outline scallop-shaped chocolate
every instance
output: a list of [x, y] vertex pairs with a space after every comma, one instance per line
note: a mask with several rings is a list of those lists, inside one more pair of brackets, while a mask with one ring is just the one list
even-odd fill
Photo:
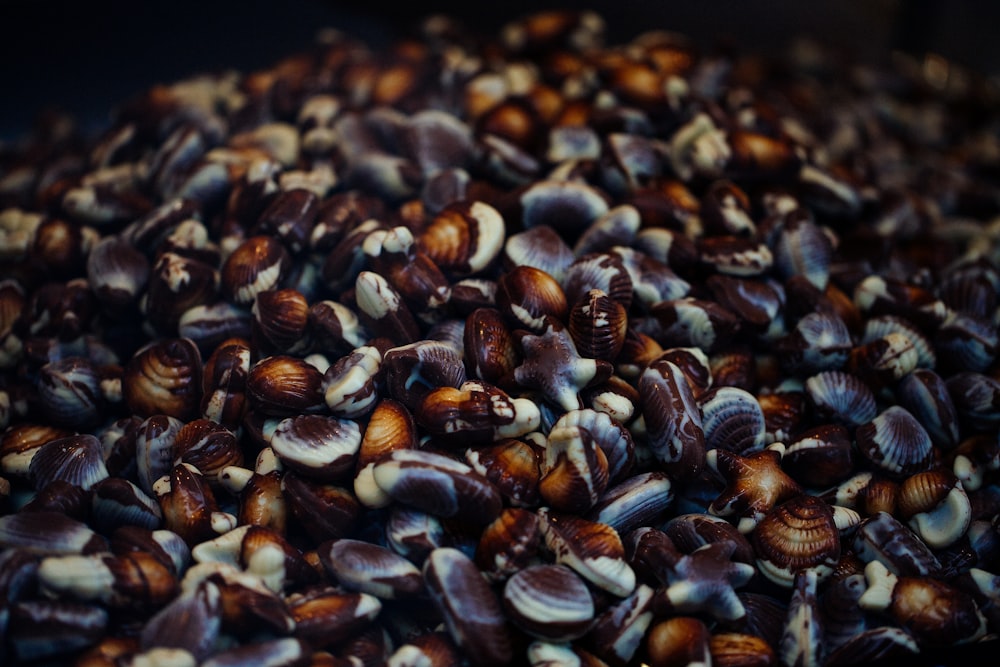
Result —
[[491, 580], [499, 581], [505, 579], [535, 562], [542, 542], [540, 519], [536, 513], [520, 508], [505, 508], [492, 523], [485, 527], [476, 546], [475, 561], [485, 575]]
[[889, 611], [900, 626], [909, 631], [921, 645], [946, 646], [962, 642], [973, 641], [986, 633], [986, 621], [972, 595], [948, 583], [927, 577], [900, 577], [892, 590]]
[[782, 365], [794, 372], [814, 373], [826, 370], [835, 370], [841, 368], [847, 361], [852, 345], [851, 335], [844, 322], [838, 315], [816, 311], [809, 314], [799, 320], [793, 330], [784, 338], [778, 342], [777, 349]]
[[48, 511], [59, 512], [75, 520], [85, 521], [90, 518], [89, 509], [89, 501], [92, 494], [92, 489], [85, 489], [62, 479], [57, 479], [50, 482], [36, 492], [28, 502], [21, 507], [20, 512], [29, 512]]
[[56, 554], [94, 553], [108, 550], [108, 541], [82, 522], [70, 518], [60, 512], [48, 511], [39, 512], [21, 512], [0, 517], [0, 546], [7, 550], [22, 550], [29, 553], [50, 555]]
[[263, 414], [271, 416], [281, 416], [292, 415], [303, 412], [318, 412], [325, 407], [323, 391], [323, 373], [303, 359], [284, 355], [263, 358], [251, 368], [247, 380], [246, 393], [251, 406]]
[[465, 459], [474, 470], [494, 484], [511, 504], [518, 506], [533, 507], [539, 503], [539, 482], [541, 478], [540, 455], [531, 445], [516, 439], [506, 439], [489, 446], [466, 449]]
[[91, 517], [92, 525], [105, 534], [112, 534], [118, 528], [124, 526], [134, 526], [150, 530], [158, 528], [163, 518], [158, 503], [130, 481], [119, 477], [108, 477], [93, 485]]
[[482, 667], [498, 667], [509, 664], [513, 658], [511, 641], [499, 600], [472, 560], [455, 548], [441, 548], [433, 550], [425, 562], [423, 569], [425, 582], [431, 600], [443, 617], [451, 637], [475, 665]]
[[912, 342], [906, 335], [896, 332], [890, 332], [884, 336], [858, 346], [852, 349], [846, 366], [847, 370], [863, 379], [875, 391], [894, 383], [917, 367], [918, 355]]
[[602, 450], [607, 460], [609, 480], [615, 482], [625, 477], [631, 470], [635, 462], [634, 443], [630, 432], [620, 423], [605, 413], [591, 409], [566, 411], [551, 428], [578, 427], [586, 430]]
[[809, 378], [805, 384], [806, 392], [817, 414], [822, 418], [832, 420], [850, 427], [856, 427], [872, 420], [877, 414], [877, 407], [874, 395], [869, 387], [858, 377], [849, 373], [834, 370], [821, 372]]
[[46, 417], [56, 424], [82, 430], [86, 430], [96, 426], [102, 415], [104, 404], [101, 389], [101, 378], [97, 368], [89, 359], [82, 357], [68, 357], [45, 364], [38, 373], [38, 399]]
[[593, 252], [601, 252], [618, 245], [627, 246], [631, 244], [641, 225], [641, 216], [635, 207], [628, 205], [622, 205], [611, 209], [588, 227], [576, 242], [573, 249], [577, 257]]
[[205, 365], [203, 377], [203, 391], [201, 403], [201, 414], [205, 418], [218, 423], [230, 429], [235, 429], [241, 424], [246, 404], [246, 384], [251, 365], [251, 349], [245, 342], [237, 339], [221, 344], [213, 351]]
[[897, 499], [898, 514], [901, 519], [908, 521], [910, 526], [929, 547], [936, 549], [942, 549], [949, 546], [965, 535], [972, 518], [970, 502], [967, 494], [959, 481], [951, 471], [940, 468], [917, 473], [907, 478], [900, 486]]
[[357, 315], [349, 308], [335, 301], [325, 300], [313, 304], [309, 309], [309, 329], [315, 348], [327, 354], [347, 354], [352, 350], [365, 344], [371, 337], [360, 323]]
[[616, 372], [625, 379], [634, 381], [650, 363], [663, 353], [663, 349], [653, 337], [640, 331], [633, 320], [627, 329], [625, 340], [622, 350], [616, 360]]
[[448, 205], [433, 218], [420, 234], [419, 245], [442, 271], [455, 276], [468, 276], [484, 270], [499, 255], [504, 243], [505, 227], [503, 218], [495, 208], [481, 201], [460, 201]]
[[934, 343], [942, 368], [964, 371], [983, 372], [995, 361], [1000, 343], [997, 326], [988, 319], [960, 313], [952, 313], [944, 320], [934, 336]]
[[513, 335], [500, 312], [494, 308], [478, 308], [467, 316], [463, 333], [464, 363], [470, 376], [493, 384], [497, 384], [512, 373], [519, 361]]
[[681, 348], [670, 348], [663, 351], [658, 358], [668, 361], [676, 365], [683, 373], [694, 394], [698, 396], [712, 386], [713, 382], [712, 371], [709, 357], [698, 347], [683, 347]]
[[345, 642], [366, 629], [382, 610], [382, 602], [369, 594], [345, 592], [329, 586], [316, 586], [288, 596], [287, 603], [289, 614], [294, 622], [290, 625], [295, 628], [295, 635], [312, 646]]
[[402, 404], [387, 398], [379, 401], [370, 417], [358, 450], [354, 483], [355, 494], [361, 503], [370, 508], [388, 505], [392, 499], [374, 483], [373, 468], [379, 460], [395, 449], [417, 448], [416, 426], [410, 412]]
[[281, 491], [291, 512], [310, 537], [317, 542], [344, 537], [352, 531], [363, 509], [352, 493], [344, 488], [310, 479], [292, 471], [286, 471], [281, 480]]
[[777, 283], [745, 278], [739, 278], [723, 275], [711, 275], [706, 282], [716, 302], [736, 314], [747, 329], [763, 335], [769, 340], [785, 333], [783, 313], [785, 300], [783, 291]]
[[[460, 167], [447, 167], [427, 177], [421, 190], [421, 201], [426, 212], [433, 215], [437, 215], [448, 205], [467, 199], [469, 183], [471, 179], [469, 172]], [[441, 267], [441, 262], [435, 261]]]
[[597, 289], [602, 291], [628, 311], [633, 295], [632, 279], [618, 255], [607, 253], [591, 253], [575, 260], [566, 270], [562, 283], [568, 303], [574, 304], [586, 297], [591, 290]]
[[807, 486], [815, 488], [826, 488], [842, 482], [850, 476], [854, 461], [850, 435], [844, 426], [833, 424], [825, 424], [805, 431], [799, 434], [794, 442], [788, 445], [782, 458], [782, 467], [796, 480]]
[[654, 599], [655, 593], [652, 587], [639, 583], [631, 594], [621, 600], [616, 600], [597, 617], [585, 641], [588, 648], [601, 660], [608, 664], [629, 665], [639, 649], [646, 632], [653, 620], [656, 603]]
[[563, 565], [536, 565], [522, 570], [512, 576], [505, 584], [503, 596], [503, 607], [511, 621], [530, 635], [547, 641], [560, 642], [570, 641], [581, 636], [589, 629], [595, 614], [594, 604], [587, 586], [578, 574]]
[[[997, 306], [997, 286], [994, 280], [986, 277], [986, 271], [979, 273], [974, 270], [963, 270], [952, 274], [945, 278], [937, 288], [937, 294], [953, 311], [985, 320], [990, 318]], [[997, 273], [993, 271], [993, 279]]]
[[943, 322], [948, 314], [947, 306], [927, 289], [898, 279], [875, 275], [871, 275], [858, 282], [854, 289], [853, 296], [854, 303], [862, 313], [872, 316], [887, 315], [895, 315], [907, 319], [923, 330], [933, 330]]
[[277, 288], [290, 267], [290, 258], [282, 243], [274, 236], [255, 236], [246, 240], [228, 256], [221, 270], [221, 286], [224, 295], [234, 303], [248, 305], [252, 303], [260, 292]]
[[162, 414], [182, 419], [188, 419], [196, 415], [200, 404], [202, 377], [202, 364], [199, 352], [194, 343], [188, 339], [160, 339], [139, 350], [125, 366], [122, 382], [122, 392], [125, 403], [133, 413], [143, 417]]
[[472, 138], [470, 128], [462, 120], [447, 112], [434, 109], [423, 109], [406, 118], [405, 123], [401, 129], [399, 139], [402, 151], [420, 165], [423, 172], [428, 175], [453, 166], [461, 166], [469, 160], [472, 149]]
[[984, 256], [975, 259], [960, 261], [948, 269], [936, 290], [937, 294], [951, 310], [988, 319], [997, 307], [997, 292], [1000, 287], [1000, 273], [992, 262]]
[[772, 646], [777, 646], [784, 628], [787, 615], [787, 605], [781, 600], [771, 595], [746, 591], [742, 591], [737, 594], [746, 611], [746, 617], [737, 621], [731, 625], [742, 629], [749, 634], [762, 639]]
[[820, 290], [825, 289], [829, 279], [830, 267], [833, 254], [833, 247], [829, 237], [812, 219], [808, 209], [800, 208], [786, 215], [773, 245], [775, 269], [780, 277], [785, 278], [799, 274], [803, 275]]
[[529, 266], [518, 266], [502, 276], [498, 281], [496, 300], [497, 307], [514, 327], [539, 332], [545, 329], [545, 316], [551, 316], [560, 321], [564, 321], [568, 310], [567, 297], [559, 283], [550, 275], [543, 271]]
[[427, 340], [430, 341], [445, 344], [457, 352], [458, 355], [461, 359], [464, 345], [464, 335], [465, 321], [454, 316], [439, 322], [430, 327], [427, 332]]
[[796, 572], [812, 567], [821, 579], [832, 573], [841, 555], [840, 536], [831, 507], [824, 500], [803, 494], [772, 509], [760, 522], [751, 537], [759, 569], [768, 579], [781, 586], [788, 588], [792, 586]]
[[543, 538], [548, 549], [555, 554], [557, 563], [566, 565], [599, 588], [619, 597], [628, 596], [636, 587], [636, 575], [626, 561], [624, 547], [617, 532], [608, 525], [585, 520], [577, 516], [554, 513], [545, 508], [538, 511]]
[[159, 256], [152, 270], [146, 292], [141, 303], [143, 309], [149, 322], [160, 332], [168, 335], [176, 332], [179, 320], [183, 313], [191, 308], [210, 303], [215, 300], [219, 281], [218, 273], [213, 266], [201, 261], [170, 252], [166, 252]]
[[221, 472], [228, 466], [242, 466], [244, 461], [243, 450], [233, 432], [218, 424], [206, 419], [197, 419], [186, 424], [177, 432], [173, 445], [174, 459], [193, 465], [207, 477], [212, 483], [216, 483]]
[[586, 517], [591, 520], [609, 525], [620, 534], [625, 534], [640, 526], [653, 524], [662, 518], [673, 504], [674, 494], [670, 479], [664, 472], [654, 471], [631, 476], [616, 486], [607, 489], [590, 510]]
[[630, 247], [622, 246], [614, 246], [610, 252], [621, 260], [631, 279], [633, 290], [633, 303], [638, 303], [647, 309], [659, 301], [678, 299], [688, 296], [691, 290], [691, 284], [676, 274], [672, 268], [658, 259]]
[[539, 491], [546, 505], [563, 512], [583, 513], [593, 505], [606, 488], [608, 480], [608, 463], [604, 454], [589, 431], [578, 426], [563, 426], [551, 430], [547, 437], [545, 449], [545, 471], [539, 483]]
[[383, 599], [393, 599], [410, 597], [423, 591], [422, 576], [419, 569], [408, 560], [384, 547], [366, 542], [350, 539], [340, 539], [320, 545], [318, 552], [321, 563], [340, 585], [351, 590], [370, 594]]
[[699, 257], [695, 243], [686, 235], [676, 230], [662, 227], [645, 227], [637, 233], [634, 248], [646, 254], [674, 270], [686, 275], [686, 271], [698, 265]]
[[575, 237], [597, 219], [608, 211], [609, 207], [604, 195], [584, 182], [544, 180], [535, 183], [520, 195], [524, 228], [532, 228], [541, 225], [549, 225], [568, 237]]
[[362, 438], [359, 426], [355, 421], [319, 415], [300, 415], [282, 420], [274, 431], [269, 444], [284, 465], [306, 476], [324, 481], [331, 481], [341, 479], [354, 470], [356, 458]]
[[866, 344], [892, 333], [900, 333], [910, 340], [917, 354], [917, 368], [934, 368], [937, 364], [937, 355], [929, 339], [914, 324], [902, 317], [891, 315], [880, 315], [866, 320], [864, 332], [860, 343]]
[[491, 308], [496, 305], [497, 281], [491, 278], [472, 278], [460, 279], [451, 285], [451, 294], [449, 303], [457, 316], [467, 316], [477, 308]]
[[691, 297], [661, 302], [652, 307], [651, 314], [658, 322], [660, 329], [651, 335], [667, 347], [696, 347], [706, 352], [712, 352], [725, 346], [739, 331], [741, 323], [738, 317], [715, 302]]
[[756, 398], [745, 390], [730, 386], [721, 386], [710, 389], [698, 397], [697, 402], [702, 414], [702, 421], [705, 437], [705, 445], [707, 449], [718, 448], [741, 454], [762, 450], [765, 445], [766, 426], [763, 413]]
[[890, 406], [872, 420], [858, 427], [855, 434], [858, 450], [870, 462], [889, 476], [899, 478], [928, 469], [932, 464], [934, 455], [933, 444], [926, 430], [906, 409], [899, 406]]
[[392, 504], [389, 509], [385, 524], [385, 534], [386, 544], [391, 550], [418, 565], [422, 564], [431, 551], [440, 547], [453, 545], [454, 541], [441, 519], [426, 512], [400, 504]]
[[659, 360], [649, 365], [640, 377], [638, 386], [643, 413], [653, 454], [678, 481], [694, 478], [704, 465], [705, 457], [705, 439], [700, 412], [691, 390], [681, 370], [669, 361]]
[[142, 421], [136, 429], [135, 436], [135, 450], [134, 454], [138, 480], [142, 489], [148, 493], [153, 493], [153, 484], [162, 476], [169, 473], [175, 462], [173, 446], [177, 434], [184, 424], [181, 420], [165, 415], [155, 415]]
[[89, 489], [98, 482], [108, 477], [108, 472], [104, 462], [101, 443], [94, 435], [84, 434], [53, 440], [41, 446], [32, 458], [28, 470], [37, 491], [56, 480], [64, 481], [84, 489]]
[[235, 337], [249, 339], [252, 331], [252, 315], [248, 310], [225, 301], [218, 301], [211, 304], [196, 305], [184, 311], [177, 322], [177, 331], [180, 337], [190, 338], [203, 350], [208, 350], [230, 338]]
[[574, 260], [573, 252], [559, 234], [549, 225], [542, 225], [508, 236], [504, 246], [504, 262], [508, 267], [527, 266], [541, 270], [553, 277], [557, 282], [561, 282], [566, 269]]
[[390, 349], [384, 354], [382, 365], [386, 392], [391, 397], [407, 406], [411, 410], [416, 412], [425, 398], [434, 388], [445, 387], [459, 388], [466, 380], [466, 370], [459, 350], [448, 343], [430, 340], [423, 340], [418, 342]]
[[467, 446], [475, 444], [486, 444], [505, 437], [518, 437], [538, 429], [541, 417], [539, 407], [530, 398], [512, 398], [500, 389], [477, 380], [469, 380], [457, 389], [453, 387], [438, 387], [427, 394], [415, 414], [416, 421], [430, 434], [437, 437], [441, 443], [456, 446]]
[[767, 442], [788, 441], [801, 426], [806, 413], [806, 404], [805, 393], [802, 389], [802, 385], [796, 379], [781, 385], [774, 391], [758, 394], [757, 399], [765, 418]]
[[956, 410], [944, 380], [937, 373], [927, 368], [918, 368], [902, 379], [894, 389], [899, 405], [905, 408], [923, 425], [935, 446], [945, 451], [950, 451], [958, 445], [960, 434]]
[[703, 513], [685, 513], [672, 518], [664, 524], [663, 531], [682, 553], [688, 554], [708, 544], [724, 542], [733, 544], [732, 561], [752, 564], [754, 556], [752, 548], [746, 536], [731, 523], [719, 517]]
[[324, 373], [322, 391], [327, 406], [334, 415], [345, 418], [358, 418], [367, 415], [373, 408], [378, 398], [376, 381], [380, 376], [382, 365], [382, 355], [375, 346], [364, 345], [355, 349], [329, 366]]
[[309, 317], [309, 305], [304, 295], [295, 289], [281, 289], [279, 290], [265, 290], [258, 293], [252, 307], [253, 323], [253, 336], [260, 355], [281, 352], [288, 352], [302, 346]]
[[376, 484], [393, 499], [443, 518], [454, 518], [458, 520], [480, 525], [487, 523], [496, 518], [502, 508], [502, 496], [493, 484], [473, 471], [468, 465], [442, 455], [422, 450], [395, 450], [374, 466], [373, 473]]
[[96, 245], [87, 256], [87, 273], [88, 283], [99, 301], [113, 309], [123, 309], [137, 300], [148, 280], [150, 269], [146, 256], [121, 237], [115, 236], [107, 236]]
[[678, 664], [709, 664], [711, 657], [708, 646], [710, 634], [708, 628], [702, 620], [691, 616], [677, 616], [654, 623], [646, 637], [646, 646], [651, 664], [663, 665]]
[[961, 421], [976, 430], [988, 430], [1000, 423], [1000, 380], [981, 373], [968, 371], [954, 374], [946, 379], [946, 385]]
[[628, 321], [625, 307], [600, 289], [592, 289], [570, 309], [568, 319], [568, 331], [581, 356], [609, 361], [614, 361], [623, 346]]

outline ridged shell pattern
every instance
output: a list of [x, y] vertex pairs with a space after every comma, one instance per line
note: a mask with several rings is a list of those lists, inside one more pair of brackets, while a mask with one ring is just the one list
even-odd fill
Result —
[[875, 397], [870, 388], [857, 376], [841, 371], [825, 371], [807, 378], [805, 385], [806, 391], [812, 404], [821, 415], [851, 427], [859, 426], [874, 419], [877, 414], [877, 406]]
[[927, 469], [931, 464], [933, 456], [933, 444], [927, 432], [911, 413], [899, 406], [890, 406], [869, 422], [858, 427], [855, 435], [859, 451], [872, 463], [889, 476], [902, 477]]
[[711, 389], [698, 397], [698, 404], [701, 410], [706, 449], [718, 448], [741, 454], [762, 450], [766, 443], [765, 438], [766, 426], [763, 412], [756, 398], [748, 392], [736, 387], [724, 386]]
[[767, 578], [781, 586], [791, 587], [796, 573], [807, 568], [813, 568], [821, 578], [831, 574], [840, 556], [840, 535], [835, 522], [832, 509], [822, 500], [812, 496], [802, 495], [777, 506], [763, 518], [752, 535], [752, 542], [760, 570]]

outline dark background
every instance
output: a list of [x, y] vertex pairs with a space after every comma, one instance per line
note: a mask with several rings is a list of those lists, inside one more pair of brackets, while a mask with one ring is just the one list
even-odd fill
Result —
[[[317, 0], [286, 0], [282, 2], [215, 0], [174, 0], [170, 2], [95, 0], [91, 2], [0, 0], [0, 141], [10, 141], [26, 132], [38, 111], [48, 105], [72, 112], [89, 131], [102, 126], [114, 104], [158, 82], [168, 82], [208, 69], [237, 68], [243, 70], [260, 68], [310, 43], [319, 28], [331, 26], [359, 36], [375, 46], [392, 40], [429, 12], [445, 12], [462, 17], [472, 29], [494, 33], [503, 22], [526, 12], [560, 3], [541, 1], [412, 0], [406, 4], [377, 0], [354, 3]], [[865, 61], [881, 61], [895, 48], [921, 54], [929, 50], [990, 73], [1000, 73], [1000, 45], [994, 32], [1000, 21], [1000, 3], [978, 0], [931, 1], [877, 0], [705, 0], [701, 2], [658, 0], [585, 0], [572, 5], [600, 10], [608, 23], [609, 43], [620, 43], [645, 30], [663, 27], [690, 35], [707, 49], [723, 40], [746, 50], [778, 50], [797, 34], [809, 35]]]

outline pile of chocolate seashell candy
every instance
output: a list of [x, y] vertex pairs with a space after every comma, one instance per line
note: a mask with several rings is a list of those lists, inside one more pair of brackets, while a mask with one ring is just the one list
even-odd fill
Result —
[[43, 117], [32, 137], [0, 151], [0, 658], [2, 664], [151, 665], [546, 665], [847, 665], [920, 654], [993, 638], [1000, 630], [1000, 366], [997, 362], [1000, 274], [1000, 88], [940, 58], [897, 59], [892, 67], [849, 66], [805, 44], [781, 60], [699, 51], [679, 35], [653, 29], [624, 45], [605, 46], [603, 19], [590, 12], [548, 12], [525, 17], [482, 39], [447, 17], [427, 18], [416, 35], [377, 52], [343, 33], [323, 31], [312, 48], [256, 73], [207, 75], [153, 88], [122, 105], [99, 138], [83, 140], [64, 116]]

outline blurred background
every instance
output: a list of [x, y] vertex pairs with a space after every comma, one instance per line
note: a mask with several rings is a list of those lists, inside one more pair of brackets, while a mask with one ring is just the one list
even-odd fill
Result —
[[261, 68], [309, 44], [319, 28], [330, 26], [354, 34], [376, 47], [409, 30], [422, 15], [444, 12], [460, 17], [474, 30], [494, 34], [503, 22], [530, 11], [567, 4], [600, 11], [608, 23], [609, 43], [620, 43], [647, 29], [662, 28], [685, 33], [706, 49], [725, 42], [743, 50], [776, 52], [796, 36], [810, 36], [862, 61], [879, 62], [895, 48], [919, 55], [931, 51], [990, 74], [1000, 74], [1000, 40], [996, 39], [995, 26], [1000, 25], [1000, 3], [983, 0], [815, 0], [809, 3], [798, 0], [704, 0], [696, 3], [665, 0], [584, 0], [571, 3], [527, 0], [481, 3], [470, 0], [423, 0], [402, 4], [392, 1], [338, 2], [334, 0], [285, 0], [279, 3], [256, 0], [178, 0], [142, 3], [123, 0], [94, 0], [89, 2], [0, 0], [0, 138], [8, 142], [24, 134], [39, 111], [50, 106], [72, 112], [85, 130], [95, 130], [107, 122], [109, 110], [119, 102], [157, 82], [169, 82], [204, 70]]

